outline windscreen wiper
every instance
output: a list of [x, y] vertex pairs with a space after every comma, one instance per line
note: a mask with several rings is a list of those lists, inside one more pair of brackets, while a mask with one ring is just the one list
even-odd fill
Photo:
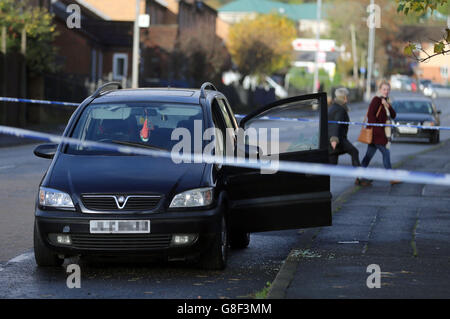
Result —
[[159, 147], [158, 146], [150, 145], [142, 143], [136, 142], [131, 142], [115, 140], [112, 140], [111, 143], [123, 145], [141, 147], [156, 150], [169, 151], [165, 148]]

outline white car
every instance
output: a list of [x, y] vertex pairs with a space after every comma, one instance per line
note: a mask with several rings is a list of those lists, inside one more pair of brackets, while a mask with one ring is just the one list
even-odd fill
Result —
[[435, 83], [432, 83], [425, 87], [423, 93], [427, 96], [431, 96], [432, 98], [449, 97], [450, 97], [450, 87]]

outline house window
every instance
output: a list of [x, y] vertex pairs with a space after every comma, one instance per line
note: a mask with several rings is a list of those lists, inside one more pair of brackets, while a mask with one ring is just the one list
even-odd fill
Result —
[[448, 67], [446, 66], [442, 67], [440, 67], [440, 74], [442, 78], [447, 79], [449, 75], [448, 71]]
[[127, 78], [128, 70], [128, 55], [126, 54], [121, 53], [117, 53], [113, 55], [113, 79], [116, 80], [122, 80], [123, 77]]

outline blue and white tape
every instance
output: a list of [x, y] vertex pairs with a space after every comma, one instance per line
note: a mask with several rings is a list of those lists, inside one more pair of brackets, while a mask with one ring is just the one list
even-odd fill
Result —
[[[190, 162], [203, 162], [258, 169], [273, 169], [273, 163], [254, 160], [247, 160], [241, 159], [237, 160], [233, 157], [217, 157], [212, 155], [198, 154], [191, 154], [183, 155], [166, 151], [152, 150], [134, 147], [124, 146], [119, 146], [111, 144], [92, 141], [82, 141], [77, 139], [11, 127], [5, 126], [0, 126], [0, 133], [21, 137], [56, 143], [64, 143], [114, 151], [126, 154], [144, 155], [156, 157], [161, 157]], [[359, 178], [363, 177], [368, 179], [389, 181], [390, 180], [399, 180], [405, 182], [427, 184], [443, 185], [450, 186], [450, 174], [446, 174], [400, 170], [388, 170], [380, 168], [371, 168], [340, 166], [325, 164], [283, 161], [276, 161], [277, 170], [285, 172], [311, 174]]]
[[[389, 124], [375, 123], [355, 122], [333, 121], [328, 121], [328, 123], [342, 124], [353, 125], [368, 126], [389, 127], [405, 127], [422, 129], [433, 130], [450, 130], [450, 127], [440, 126], [428, 126], [408, 124]], [[0, 102], [16, 102], [21, 103], [44, 104], [51, 105], [74, 106], [80, 105], [76, 103], [53, 101], [41, 100], [26, 99], [18, 98], [0, 97]], [[276, 120], [286, 121], [309, 122], [318, 122], [318, 119], [296, 118], [272, 117], [265, 116], [259, 119]], [[235, 116], [241, 118], [246, 115], [236, 114]]]
[[[422, 125], [404, 124], [388, 124], [378, 123], [356, 122], [334, 121], [328, 121], [328, 123], [339, 124], [355, 125], [366, 126], [391, 127], [404, 127], [417, 128], [431, 130], [450, 130], [450, 127], [440, 126], [426, 126]], [[284, 121], [305, 122], [319, 122], [319, 119], [295, 118], [276, 117], [268, 116], [258, 118], [264, 120], [277, 120]], [[245, 117], [245, 115], [237, 114], [234, 116], [241, 118]]]
[[28, 99], [16, 98], [4, 97], [0, 97], [0, 102], [11, 102], [22, 103], [41, 104], [53, 105], [72, 106], [76, 106], [80, 105], [78, 103], [62, 102], [54, 101], [40, 100]]

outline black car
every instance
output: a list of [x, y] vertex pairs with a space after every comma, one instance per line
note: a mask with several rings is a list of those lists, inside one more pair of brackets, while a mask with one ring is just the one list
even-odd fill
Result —
[[[251, 232], [257, 232], [331, 225], [331, 197], [329, 176], [274, 171], [266, 174], [259, 169], [216, 163], [175, 161], [171, 158], [126, 153], [79, 144], [41, 144], [34, 151], [37, 156], [53, 159], [41, 182], [35, 210], [34, 245], [36, 263], [40, 266], [62, 265], [65, 257], [90, 254], [113, 256], [128, 254], [163, 256], [169, 260], [178, 259], [199, 261], [206, 269], [223, 269], [227, 263], [228, 248], [244, 248], [248, 246]], [[85, 141], [95, 141], [123, 147], [131, 146], [145, 150], [173, 151], [178, 142], [174, 133], [177, 128], [194, 135], [204, 133], [207, 128], [217, 128], [227, 139], [214, 138], [214, 156], [237, 155], [239, 146], [237, 132], [238, 124], [225, 96], [208, 83], [197, 89], [154, 88], [150, 89], [121, 89], [119, 83], [111, 83], [102, 87], [80, 104], [71, 117], [63, 135]], [[251, 135], [239, 156], [250, 158], [256, 156], [270, 160], [328, 163], [326, 93], [318, 93], [281, 100], [254, 111], [239, 122], [240, 127], [256, 131], [258, 137], [275, 135], [270, 128], [279, 128], [279, 144], [269, 148], [251, 147]], [[310, 122], [295, 121], [297, 117], [310, 118]], [[268, 120], [267, 116], [289, 118], [281, 120]], [[199, 143], [204, 150], [207, 140]], [[317, 111], [312, 108], [314, 104], [321, 106]]]
[[[401, 98], [398, 98], [394, 100], [392, 105], [397, 114], [394, 124], [406, 124], [418, 126], [440, 126], [439, 114], [442, 112], [437, 110], [431, 99], [424, 97], [405, 97]], [[409, 137], [428, 138], [430, 143], [439, 143], [440, 138], [439, 134], [439, 130], [433, 129], [418, 128], [412, 127], [400, 126], [394, 128], [392, 136], [394, 140], [398, 137]]]

